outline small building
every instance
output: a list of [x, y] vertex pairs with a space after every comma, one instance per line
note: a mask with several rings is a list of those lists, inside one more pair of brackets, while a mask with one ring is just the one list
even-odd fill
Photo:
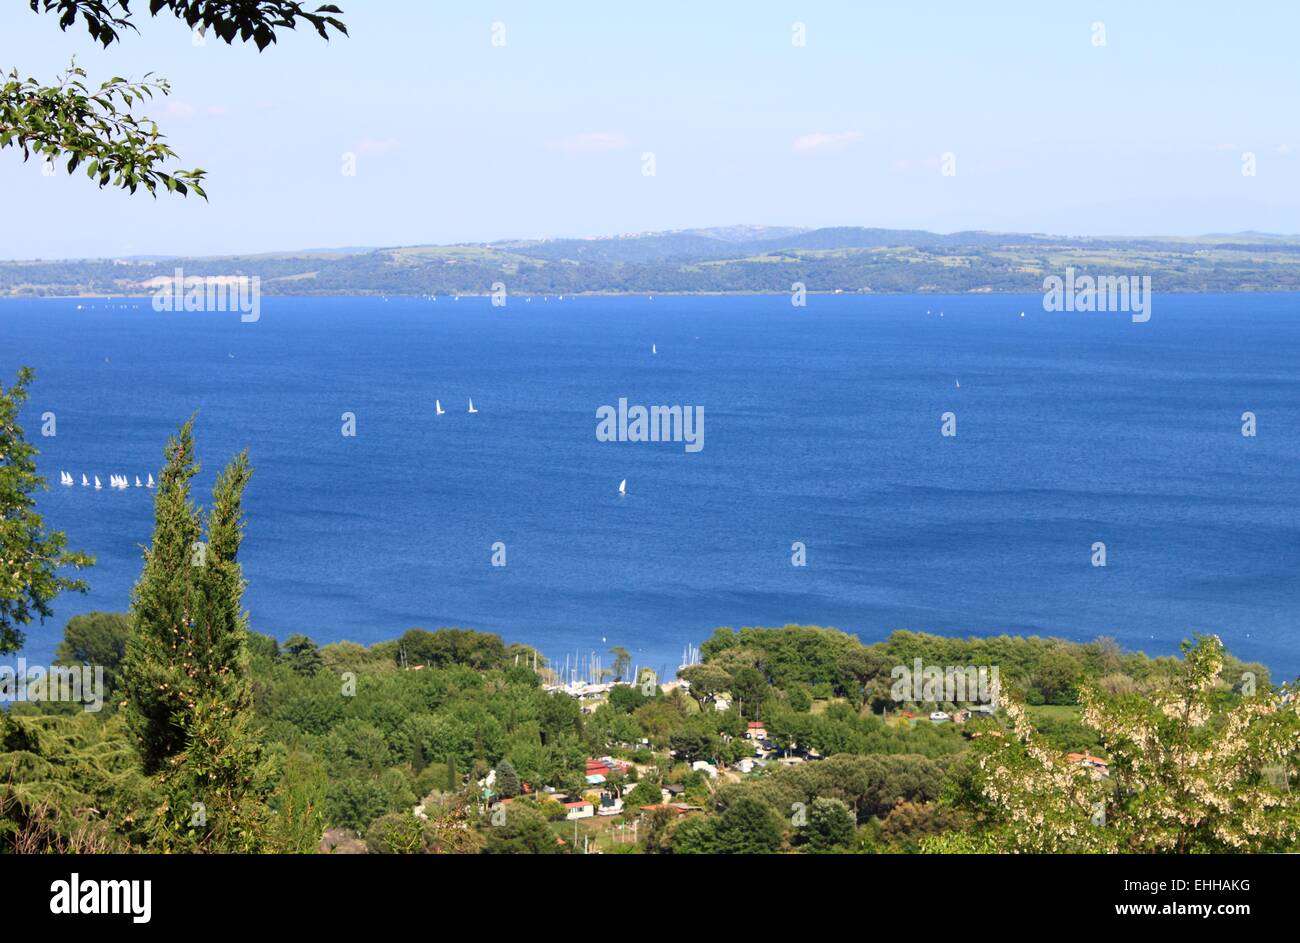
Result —
[[1069, 753], [1066, 757], [1068, 763], [1072, 766], [1087, 768], [1092, 779], [1097, 780], [1109, 777], [1109, 765], [1107, 760], [1085, 753]]
[[747, 729], [745, 735], [746, 739], [758, 741], [763, 741], [768, 739], [768, 733], [763, 722], [759, 721], [750, 721], [747, 725]]
[[681, 798], [685, 792], [685, 787], [679, 784], [670, 784], [661, 788], [661, 795], [664, 803], [668, 803]]
[[625, 761], [617, 760], [609, 756], [604, 756], [597, 758], [587, 758], [585, 766], [585, 780], [590, 785], [603, 785], [615, 772], [626, 775], [631, 765]]
[[1066, 759], [1071, 764], [1081, 764], [1086, 766], [1101, 767], [1108, 767], [1108, 761], [1102, 758], [1085, 753], [1068, 753]]
[[566, 820], [573, 820], [589, 818], [594, 816], [595, 812], [593, 804], [589, 801], [583, 800], [562, 803], [566, 809]]

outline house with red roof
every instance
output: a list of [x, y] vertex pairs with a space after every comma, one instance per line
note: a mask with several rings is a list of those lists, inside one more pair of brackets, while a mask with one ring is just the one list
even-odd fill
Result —
[[585, 800], [578, 800], [563, 803], [566, 810], [566, 820], [574, 820], [586, 818], [594, 816], [595, 812], [594, 806], [592, 802]]
[[1109, 764], [1105, 759], [1085, 753], [1068, 753], [1066, 757], [1068, 763], [1073, 766], [1081, 766], [1088, 769], [1094, 780], [1109, 777]]
[[604, 784], [616, 770], [625, 777], [632, 764], [606, 756], [604, 757], [587, 759], [584, 776], [588, 784], [593, 785]]

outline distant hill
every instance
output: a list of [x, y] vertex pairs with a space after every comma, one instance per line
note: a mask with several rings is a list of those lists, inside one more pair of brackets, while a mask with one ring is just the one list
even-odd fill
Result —
[[1196, 237], [1077, 237], [973, 231], [944, 234], [922, 231], [851, 227], [808, 229], [769, 226], [734, 226], [580, 239], [510, 240], [496, 242], [381, 248], [320, 249], [219, 257], [0, 262], [0, 296], [143, 295], [146, 280], [183, 268], [187, 275], [257, 275], [266, 294], [483, 294], [502, 281], [512, 294], [790, 292], [792, 282], [803, 282], [809, 291], [876, 292], [1041, 292], [1044, 277], [1074, 267], [1079, 274], [1150, 275], [1156, 292], [1300, 291], [1300, 237], [1255, 233], [1219, 234]]

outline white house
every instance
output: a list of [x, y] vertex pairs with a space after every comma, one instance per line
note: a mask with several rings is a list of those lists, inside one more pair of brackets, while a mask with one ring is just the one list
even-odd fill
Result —
[[594, 816], [595, 812], [593, 804], [590, 801], [582, 800], [563, 803], [566, 809], [566, 820], [573, 820], [582, 819]]

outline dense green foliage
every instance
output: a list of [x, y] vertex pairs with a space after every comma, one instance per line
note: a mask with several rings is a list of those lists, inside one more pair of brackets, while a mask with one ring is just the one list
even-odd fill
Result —
[[70, 617], [64, 631], [64, 637], [56, 650], [55, 664], [70, 666], [75, 665], [98, 666], [104, 669], [104, 699], [111, 702], [120, 689], [120, 671], [125, 658], [131, 618], [124, 614], [93, 612]]
[[93, 565], [93, 558], [67, 550], [65, 533], [47, 531], [42, 517], [36, 510], [35, 492], [48, 488], [44, 478], [38, 474], [35, 460], [38, 453], [17, 421], [34, 375], [29, 368], [21, 368], [14, 386], [6, 389], [0, 384], [0, 653], [18, 650], [25, 640], [22, 628], [35, 619], [42, 621], [52, 615], [51, 603], [61, 591], [85, 591], [85, 582], [60, 574], [60, 570]]
[[[1118, 652], [1105, 640], [1083, 645], [1040, 639], [953, 639], [902, 632], [870, 647], [834, 630], [792, 626], [781, 629], [721, 630], [706, 646], [707, 666], [724, 672], [757, 672], [768, 689], [763, 726], [777, 750], [766, 766], [741, 774], [737, 763], [754, 753], [738, 708], [718, 711], [714, 694], [622, 686], [584, 713], [577, 699], [543, 689], [547, 674], [492, 635], [464, 630], [422, 631], [366, 648], [345, 642], [317, 647], [303, 636], [284, 646], [265, 636], [249, 635], [250, 675], [256, 715], [243, 733], [256, 738], [265, 756], [236, 758], [262, 770], [265, 792], [255, 793], [257, 808], [224, 807], [219, 814], [257, 825], [256, 847], [270, 851], [310, 851], [327, 834], [358, 836], [362, 847], [377, 853], [565, 853], [595, 846], [613, 852], [742, 854], [791, 850], [809, 853], [959, 851], [1012, 848], [1025, 811], [990, 797], [991, 755], [1018, 776], [1033, 764], [1016, 746], [1018, 730], [998, 718], [959, 725], [873, 713], [868, 693], [879, 680], [862, 667], [893, 662], [890, 651], [931, 660], [992, 651], [1005, 657], [1011, 692], [1032, 690], [1031, 681], [1065, 651], [1082, 666], [1078, 684], [1088, 692], [1103, 678], [1133, 704], [1177, 685], [1189, 663]], [[216, 847], [182, 839], [192, 829], [160, 835], [150, 816], [159, 795], [175, 795], [143, 773], [119, 714], [41, 714], [33, 704], [12, 708], [0, 738], [0, 768], [14, 773], [1, 821], [9, 847]], [[586, 758], [610, 754], [625, 758], [623, 809], [614, 817], [571, 822], [547, 790], [600, 799], [583, 778]], [[1087, 725], [1079, 705], [1043, 709], [1035, 748], [1064, 770], [1068, 751], [1120, 750], [1121, 744]], [[1294, 709], [1274, 713], [1271, 761], [1295, 773]], [[1273, 703], [1278, 693], [1266, 687], [1251, 700], [1231, 690], [1231, 671], [1219, 667], [1211, 690], [1220, 706]], [[110, 652], [121, 618], [97, 614], [70, 625], [74, 639], [103, 636]], [[458, 652], [438, 665], [402, 664], [400, 651], [418, 641], [426, 653]], [[1045, 847], [1075, 848], [1064, 836], [1039, 828], [1028, 832]], [[1257, 849], [1290, 847], [1284, 826]], [[790, 689], [818, 692], [800, 707], [774, 677]], [[666, 785], [674, 784], [680, 809], [660, 805]], [[1277, 822], [1295, 822], [1293, 804], [1278, 806]], [[718, 777], [689, 768], [696, 759], [718, 767]], [[1242, 788], [1271, 789], [1258, 771]]]

